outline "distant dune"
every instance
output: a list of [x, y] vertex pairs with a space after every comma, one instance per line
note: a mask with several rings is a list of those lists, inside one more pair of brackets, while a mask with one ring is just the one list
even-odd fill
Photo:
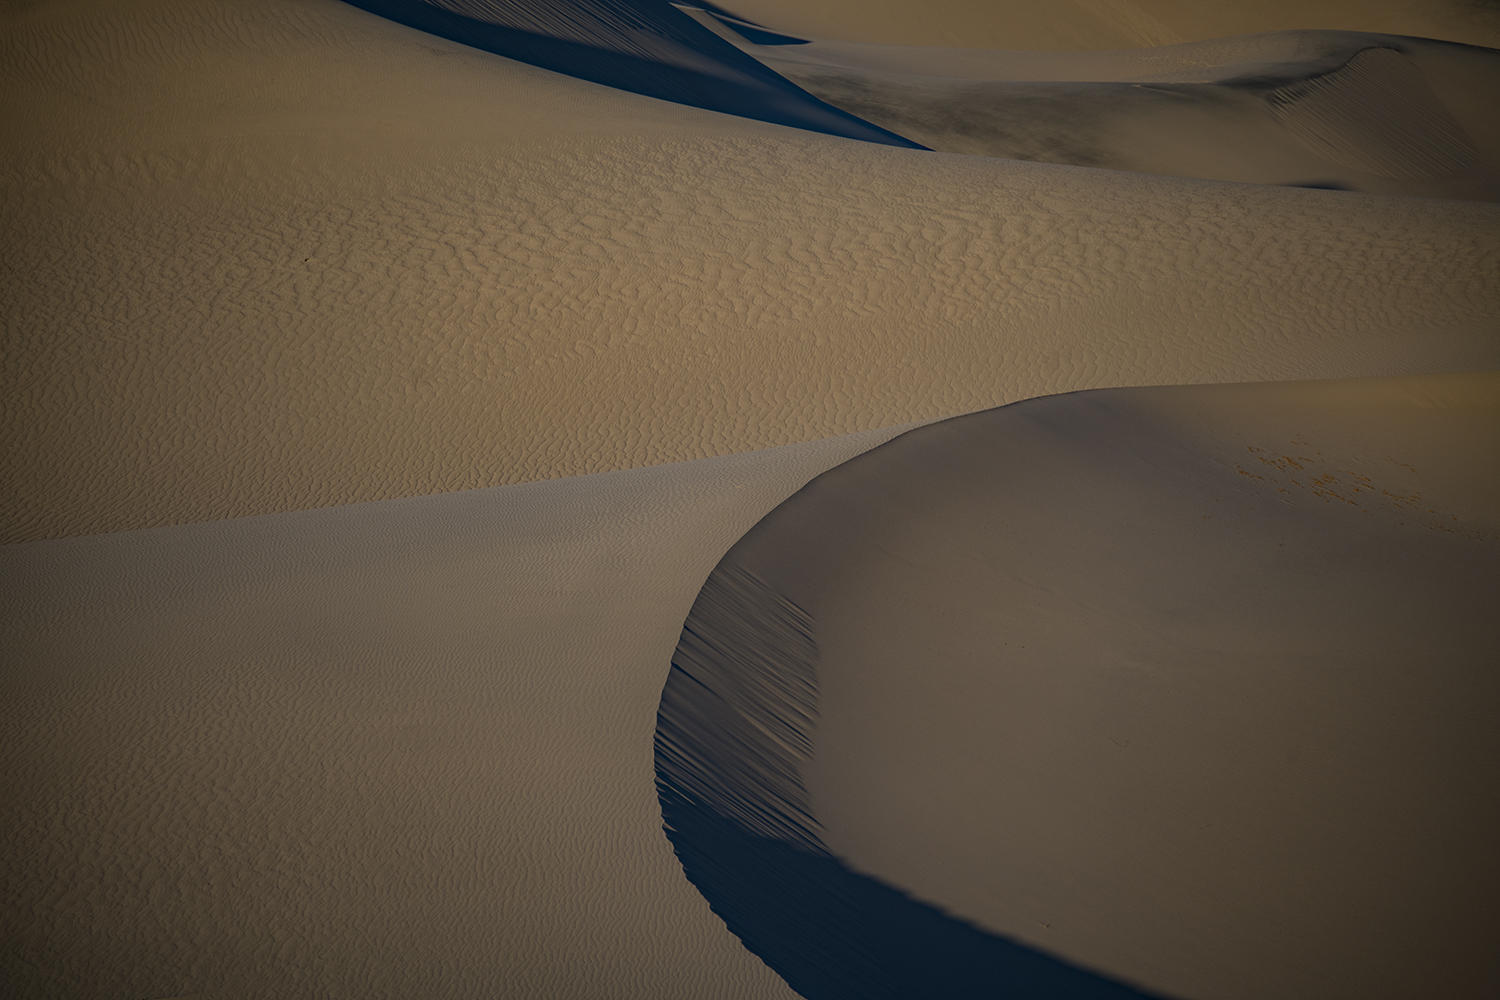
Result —
[[11, 20], [2, 67], [15, 110], [3, 177], [10, 205], [5, 383], [7, 539], [25, 540], [262, 513], [557, 477], [737, 452], [993, 406], [1039, 394], [1108, 385], [1370, 375], [1499, 366], [1500, 209], [1078, 170], [875, 146], [673, 105], [563, 77], [425, 35], [331, 0], [176, 3], [127, 0], [110, 4], [42, 6]]
[[[939, 954], [950, 986], [1219, 998], [1464, 993], [1485, 966], [1493, 755], [1482, 599], [1493, 586], [1493, 376], [1500, 367], [1500, 136], [1491, 95], [1500, 36], [1493, 4], [1061, 0], [1057, 3], [750, 0], [731, 9], [640, 0], [14, 0], [0, 5], [0, 329], [0, 713], [3, 992], [14, 997], [394, 997], [687, 1000], [912, 995]], [[806, 593], [768, 564], [746, 588], [813, 672], [796, 675], [808, 725], [713, 726], [766, 752], [758, 758], [695, 751], [653, 761], [653, 727], [684, 705], [672, 651], [725, 554], [783, 536], [794, 511], [809, 512], [799, 559], [857, 568]], [[853, 909], [902, 914], [882, 939], [814, 904], [827, 884]], [[726, 866], [705, 830], [776, 864]], [[790, 917], [781, 863], [809, 873]], [[716, 690], [748, 683], [736, 660]]]
[[1047, 4], [1013, 0], [827, 0], [811, 3], [794, 0], [733, 0], [733, 13], [788, 33], [858, 42], [1005, 50], [1084, 51], [1152, 47], [1268, 31], [1322, 29], [1390, 33], [1500, 48], [1500, 11], [1488, 0], [1271, 0], [1224, 4], [1191, 0], [1056, 0]]
[[1046, 53], [809, 42], [805, 45], [755, 45], [742, 40], [741, 47], [823, 99], [938, 150], [1189, 177], [1490, 201], [1500, 200], [1500, 110], [1485, 96], [1500, 89], [1500, 52], [1479, 47], [1360, 32], [1302, 31], [1268, 33], [1148, 49], [1090, 53]]

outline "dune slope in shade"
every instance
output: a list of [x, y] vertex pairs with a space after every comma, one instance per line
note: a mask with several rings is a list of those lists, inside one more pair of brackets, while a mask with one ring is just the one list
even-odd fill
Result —
[[981, 927], [1171, 995], [1217, 1000], [1487, 995], [1495, 976], [1493, 903], [1500, 879], [1492, 847], [1500, 829], [1493, 789], [1500, 778], [1500, 680], [1492, 666], [1500, 631], [1491, 607], [1500, 582], [1500, 374], [1094, 391], [1030, 401], [921, 428], [819, 477], [756, 526], [716, 569], [753, 573], [805, 612], [817, 638], [817, 722], [801, 774], [823, 846], [851, 867]]
[[663, 0], [346, 0], [353, 5], [423, 31], [570, 76], [674, 102], [834, 135], [911, 148], [917, 145], [826, 104], [746, 56]]
[[1053, 0], [1044, 4], [1022, 0], [864, 0], [732, 0], [732, 12], [773, 29], [812, 38], [838, 38], [870, 43], [1051, 51], [1140, 48], [1286, 29], [1359, 30], [1448, 40], [1500, 48], [1500, 10], [1488, 0], [1251, 0], [1244, 2], [1205, 2], [1201, 0]]
[[3, 23], [0, 88], [11, 116], [0, 174], [10, 212], [0, 263], [5, 275], [3, 389], [5, 540], [35, 539], [433, 493], [726, 454], [989, 407], [1044, 393], [1111, 385], [1364, 375], [1485, 368], [1499, 364], [1500, 208], [1259, 188], [899, 150], [702, 111], [574, 80], [419, 33], [333, 0], [98, 3], [37, 8]]

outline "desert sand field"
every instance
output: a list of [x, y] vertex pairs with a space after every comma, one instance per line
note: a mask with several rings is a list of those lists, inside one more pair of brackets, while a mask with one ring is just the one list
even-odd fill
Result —
[[[728, 9], [627, 0], [15, 0], [0, 6], [1, 432], [3, 990], [14, 997], [619, 997], [1063, 996], [1483, 996], [1492, 934], [1496, 690], [1482, 668], [1493, 641], [1498, 403], [1500, 360], [1500, 106], [1500, 12], [1485, 3], [879, 2], [751, 0]], [[760, 710], [742, 661], [694, 653], [737, 709], [685, 723], [683, 638], [724, 594], [757, 593], [767, 621], [814, 623], [775, 648], [802, 664], [799, 723]], [[922, 923], [931, 955], [980, 956], [947, 987], [878, 942], [856, 911], [815, 928], [734, 895], [782, 891], [801, 863]], [[770, 868], [728, 863], [729, 843], [751, 848]]]

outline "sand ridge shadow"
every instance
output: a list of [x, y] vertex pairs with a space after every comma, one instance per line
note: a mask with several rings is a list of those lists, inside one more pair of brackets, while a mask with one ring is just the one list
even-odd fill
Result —
[[846, 865], [823, 845], [798, 769], [812, 753], [811, 731], [816, 722], [816, 643], [811, 615], [728, 557], [711, 574], [686, 621], [661, 702], [655, 741], [657, 788], [666, 831], [687, 876], [740, 941], [808, 1000], [978, 1000], [1003, 996], [1017, 1000], [1125, 1000], [1154, 996], [966, 923]]
[[405, 25], [479, 49], [584, 80], [672, 102], [786, 126], [882, 144], [918, 149], [927, 148], [824, 102], [747, 55], [664, 0], [346, 0], [354, 6]]

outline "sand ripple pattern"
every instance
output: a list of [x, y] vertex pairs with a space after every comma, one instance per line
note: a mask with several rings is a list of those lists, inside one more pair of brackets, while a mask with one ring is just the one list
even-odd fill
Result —
[[852, 142], [677, 106], [561, 77], [415, 32], [343, 4], [133, 2], [108, 15], [37, 14], [0, 33], [0, 85], [19, 111], [0, 165], [8, 237], [0, 247], [5, 514], [4, 541], [59, 537], [500, 485], [721, 455], [971, 411], [1041, 394], [1108, 385], [1339, 376], [1500, 366], [1495, 330], [1500, 215], [1494, 207], [1265, 189], [924, 153]]
[[1429, 90], [1418, 69], [1398, 51], [1382, 47], [1363, 50], [1334, 72], [1274, 91], [1270, 99], [1273, 114], [1315, 152], [1341, 165], [1387, 178], [1415, 180], [1457, 173], [1476, 162], [1480, 155], [1462, 128]]

